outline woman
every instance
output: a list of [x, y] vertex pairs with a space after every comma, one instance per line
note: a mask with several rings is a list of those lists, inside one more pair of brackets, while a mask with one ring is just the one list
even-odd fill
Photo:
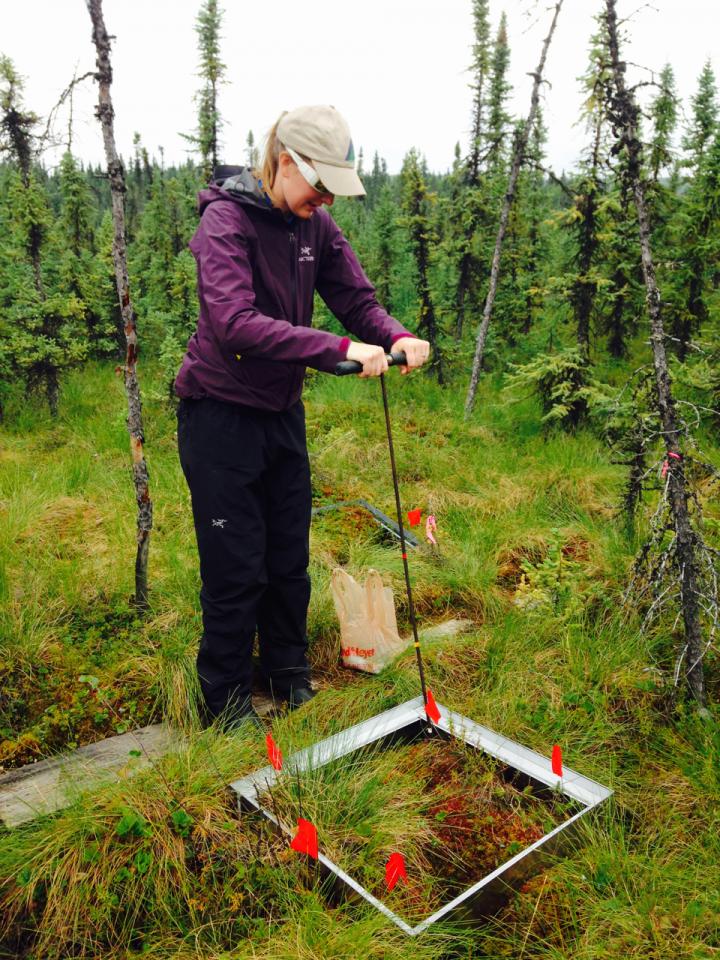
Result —
[[[231, 726], [252, 714], [251, 695], [253, 634], [258, 630], [261, 670], [273, 693], [295, 707], [312, 698], [307, 657], [306, 618], [310, 595], [308, 571], [311, 488], [301, 393], [306, 365], [331, 374], [339, 360], [356, 360], [363, 365], [362, 377], [377, 376], [387, 370], [386, 350], [402, 350], [408, 356], [404, 374], [428, 360], [429, 348], [385, 312], [345, 238], [323, 206], [332, 206], [334, 195], [361, 195], [365, 192], [354, 168], [354, 150], [347, 123], [332, 106], [311, 106], [284, 113], [269, 133], [261, 171], [242, 170], [199, 193], [201, 222], [189, 246], [197, 261], [200, 316], [174, 387], [179, 397], [178, 438], [181, 465], [190, 489], [200, 560], [203, 633], [196, 665], [208, 713]], [[346, 328], [363, 343], [310, 327], [315, 289]]]

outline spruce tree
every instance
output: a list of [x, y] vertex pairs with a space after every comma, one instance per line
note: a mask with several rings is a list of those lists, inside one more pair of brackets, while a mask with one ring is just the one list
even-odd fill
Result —
[[155, 176], [139, 227], [137, 237], [130, 251], [130, 261], [132, 272], [138, 283], [138, 310], [143, 319], [147, 334], [156, 345], [164, 340], [167, 334], [171, 334], [184, 345], [188, 336], [183, 309], [179, 307], [174, 291], [176, 260], [179, 255], [187, 252], [187, 245], [197, 225], [197, 216], [195, 204], [196, 182], [194, 175], [186, 170], [174, 176]]
[[653, 126], [653, 137], [650, 145], [649, 162], [651, 177], [653, 184], [658, 184], [661, 172], [668, 169], [673, 163], [672, 140], [677, 121], [677, 97], [674, 74], [671, 64], [665, 64], [659, 78], [659, 92], [651, 103], [650, 114]]
[[226, 67], [221, 58], [220, 43], [223, 12], [216, 0], [204, 0], [197, 17], [196, 24], [200, 62], [199, 75], [203, 84], [195, 96], [198, 113], [198, 122], [195, 134], [184, 134], [185, 139], [194, 144], [201, 158], [202, 177], [205, 182], [209, 181], [219, 160], [220, 134], [223, 123], [218, 107], [219, 88], [223, 81]]
[[470, 147], [465, 173], [468, 186], [479, 186], [481, 162], [486, 137], [487, 89], [490, 66], [491, 49], [489, 11], [489, 0], [473, 0], [474, 42], [472, 48], [472, 61], [470, 69], [472, 74], [471, 88], [473, 95]]
[[607, 159], [605, 139], [606, 128], [606, 91], [608, 74], [606, 38], [602, 29], [591, 38], [590, 66], [583, 80], [585, 95], [584, 111], [591, 139], [589, 148], [581, 163], [582, 172], [574, 190], [574, 203], [567, 218], [576, 238], [575, 268], [570, 289], [570, 299], [573, 307], [578, 351], [585, 360], [589, 360], [590, 346], [591, 318], [595, 309], [595, 301], [601, 278], [598, 262], [600, 246], [599, 208], [604, 194], [604, 184], [601, 172]]
[[387, 172], [387, 164], [384, 158], [380, 157], [376, 150], [373, 156], [373, 161], [370, 173], [365, 176], [363, 181], [366, 191], [366, 196], [365, 201], [367, 208], [371, 210], [378, 201], [384, 188], [389, 183], [389, 176]]
[[668, 226], [671, 231], [669, 239], [673, 249], [672, 268], [667, 278], [668, 300], [671, 311], [673, 346], [680, 360], [685, 361], [692, 338], [700, 332], [709, 315], [708, 295], [710, 282], [714, 284], [717, 273], [717, 168], [718, 108], [715, 78], [710, 62], [706, 62], [700, 75], [696, 94], [692, 98], [692, 117], [682, 142], [686, 155], [681, 165], [688, 173], [679, 197], [672, 197], [675, 216]]
[[59, 173], [59, 184], [62, 203], [58, 222], [69, 252], [78, 257], [86, 250], [94, 253], [94, 231], [93, 226], [95, 218], [94, 203], [85, 178], [82, 174], [72, 153], [68, 150], [62, 156]]
[[541, 228], [549, 213], [548, 199], [542, 170], [546, 133], [541, 110], [539, 109], [526, 154], [528, 168], [521, 172], [519, 179], [519, 210], [518, 221], [522, 228], [521, 243], [518, 262], [519, 278], [514, 321], [523, 335], [529, 333], [541, 308], [544, 291], [544, 266], [547, 259], [546, 241]]
[[685, 165], [694, 171], [698, 169], [706, 148], [714, 134], [718, 120], [718, 108], [716, 79], [709, 59], [704, 65], [699, 78], [697, 91], [691, 100], [692, 106], [692, 117], [682, 141], [682, 145], [687, 154]]
[[497, 171], [502, 164], [506, 155], [506, 144], [510, 127], [510, 116], [505, 108], [512, 87], [507, 78], [510, 61], [510, 51], [507, 30], [507, 17], [503, 11], [493, 49], [487, 107], [487, 128], [486, 137], [487, 145], [485, 161], [489, 171]]
[[94, 200], [86, 179], [72, 154], [67, 150], [61, 160], [58, 180], [61, 205], [59, 215], [52, 228], [58, 252], [58, 276], [60, 288], [75, 296], [81, 304], [86, 332], [89, 352], [99, 357], [113, 355], [118, 349], [117, 327], [113, 323], [113, 306], [114, 294], [102, 257], [98, 256], [94, 225], [97, 213]]
[[455, 336], [459, 341], [462, 337], [466, 311], [477, 284], [478, 275], [481, 268], [478, 257], [476, 236], [480, 225], [487, 217], [487, 206], [482, 185], [482, 170], [487, 140], [487, 92], [492, 48], [491, 44], [488, 0], [473, 0], [473, 21], [474, 37], [471, 66], [473, 99], [470, 143], [466, 162], [463, 166], [457, 165], [454, 174], [448, 221], [449, 229], [446, 245], [446, 253], [456, 264], [457, 277], [454, 294]]
[[368, 268], [369, 274], [375, 286], [379, 301], [389, 313], [393, 311], [392, 276], [396, 252], [397, 204], [392, 187], [386, 183], [382, 188], [373, 212], [372, 223], [373, 246]]
[[126, 227], [128, 241], [132, 241], [136, 234], [143, 209], [149, 195], [149, 191], [153, 180], [153, 170], [149, 158], [147, 150], [142, 143], [140, 134], [136, 131], [133, 136], [134, 159], [127, 172], [126, 197], [127, 222]]
[[651, 218], [653, 247], [657, 254], [659, 264], [664, 265], [672, 261], [678, 246], [678, 238], [673, 234], [672, 221], [683, 200], [678, 195], [678, 165], [673, 143], [673, 137], [677, 121], [678, 104], [672, 67], [668, 63], [660, 74], [658, 91], [651, 103], [649, 112], [652, 125], [652, 135], [648, 150], [648, 168], [647, 199]]
[[612, 186], [603, 203], [603, 215], [600, 228], [604, 236], [604, 267], [609, 283], [603, 286], [600, 297], [603, 330], [607, 337], [607, 347], [611, 356], [618, 359], [628, 356], [630, 343], [638, 328], [638, 318], [644, 310], [644, 292], [638, 234], [638, 227], [627, 163], [624, 155], [619, 155], [612, 171]]
[[716, 277], [720, 260], [720, 130], [703, 152], [697, 173], [688, 191], [680, 218], [680, 234], [682, 238], [683, 250], [673, 277], [677, 289], [681, 291], [681, 302], [673, 331], [679, 357], [684, 361], [692, 335], [699, 333], [709, 316], [709, 296], [712, 278]]
[[9, 57], [1, 56], [0, 61], [0, 150], [10, 156], [14, 166], [8, 178], [6, 201], [8, 229], [4, 236], [5, 254], [13, 268], [6, 273], [0, 300], [3, 304], [3, 326], [8, 333], [5, 344], [5, 369], [24, 382], [27, 390], [43, 387], [51, 415], [57, 417], [61, 373], [82, 360], [87, 353], [82, 332], [84, 306], [77, 295], [61, 286], [58, 274], [59, 248], [53, 243], [52, 214], [47, 195], [41, 183], [42, 173], [34, 166], [36, 114], [22, 111], [23, 82]]
[[401, 175], [403, 187], [402, 206], [403, 210], [403, 222], [407, 229], [416, 267], [418, 300], [418, 311], [417, 334], [430, 342], [431, 351], [430, 369], [437, 377], [439, 383], [443, 384], [443, 359], [436, 313], [430, 288], [430, 256], [431, 238], [427, 188], [422, 171], [422, 164], [414, 148], [407, 155], [404, 161]]

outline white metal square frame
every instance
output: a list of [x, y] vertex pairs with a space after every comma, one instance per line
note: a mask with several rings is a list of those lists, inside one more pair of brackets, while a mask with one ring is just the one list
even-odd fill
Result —
[[[478, 908], [501, 888], [507, 888], [513, 875], [521, 865], [527, 867], [527, 861], [612, 795], [611, 790], [563, 765], [563, 776], [559, 777], [551, 771], [551, 760], [439, 704], [440, 720], [435, 726], [449, 737], [460, 740], [581, 805], [582, 809], [470, 887], [413, 928], [320, 851], [318, 859], [326, 870], [371, 904], [408, 935], [416, 936], [441, 919], [449, 919], [453, 914]], [[417, 697], [287, 757], [282, 772], [268, 766], [230, 784], [237, 795], [239, 809], [245, 806], [258, 811], [285, 833], [293, 835], [260, 801], [260, 795], [288, 771], [295, 774], [309, 771], [378, 741], [400, 734], [406, 728], [428, 725], [422, 697]]]

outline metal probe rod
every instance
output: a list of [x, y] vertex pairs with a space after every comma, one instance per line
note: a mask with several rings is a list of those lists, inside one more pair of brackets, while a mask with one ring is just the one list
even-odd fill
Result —
[[391, 466], [402, 555], [410, 619], [412, 629], [424, 704], [427, 706], [427, 695], [423, 663], [418, 635], [410, 578], [399, 488], [392, 436], [387, 393], [384, 374], [380, 374], [380, 378]]

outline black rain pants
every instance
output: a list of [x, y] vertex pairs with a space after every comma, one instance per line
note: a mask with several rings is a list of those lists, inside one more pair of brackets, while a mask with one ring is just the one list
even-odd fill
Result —
[[200, 562], [203, 632], [197, 660], [200, 685], [211, 716], [247, 710], [250, 702], [253, 640], [257, 628], [261, 670], [272, 691], [286, 697], [293, 688], [309, 686], [306, 625], [311, 586], [308, 573], [311, 490], [303, 405], [300, 401], [286, 411], [272, 412], [206, 398], [180, 401], [178, 412], [178, 442], [180, 462], [190, 490]]

